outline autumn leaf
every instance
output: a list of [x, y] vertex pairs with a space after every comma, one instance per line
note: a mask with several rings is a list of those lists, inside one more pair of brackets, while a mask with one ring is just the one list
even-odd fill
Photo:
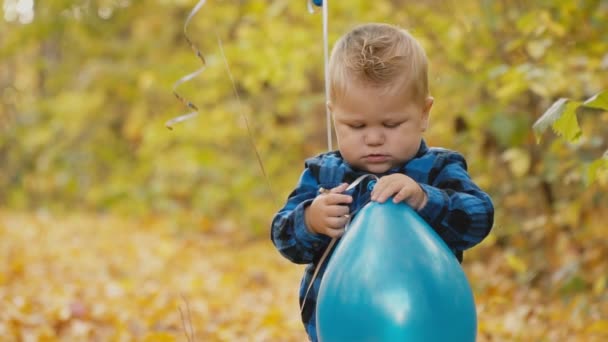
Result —
[[543, 133], [548, 127], [551, 127], [555, 133], [563, 137], [568, 141], [574, 141], [581, 136], [581, 131], [576, 116], [576, 112], [581, 103], [576, 101], [572, 101], [565, 98], [561, 98], [552, 104], [534, 124], [533, 127], [538, 141]]
[[608, 111], [608, 91], [604, 91], [595, 95], [582, 103], [586, 107], [600, 109], [604, 109], [602, 110]]

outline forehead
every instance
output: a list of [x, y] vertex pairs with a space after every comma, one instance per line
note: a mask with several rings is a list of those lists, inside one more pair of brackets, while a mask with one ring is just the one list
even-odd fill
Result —
[[370, 87], [358, 87], [352, 86], [343, 96], [332, 103], [332, 110], [335, 116], [339, 118], [355, 118], [359, 119], [376, 118], [390, 118], [395, 116], [412, 114], [416, 111], [417, 105], [404, 94], [396, 92], [392, 92], [385, 89]]

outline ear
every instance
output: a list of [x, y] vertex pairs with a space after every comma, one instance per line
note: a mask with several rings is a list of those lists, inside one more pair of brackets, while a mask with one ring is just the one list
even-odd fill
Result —
[[327, 109], [331, 118], [333, 124], [334, 122], [334, 128], [335, 126], [335, 118], [333, 114], [333, 106], [331, 102], [331, 101], [328, 100], [326, 103]]
[[434, 98], [430, 96], [425, 99], [424, 104], [422, 110], [421, 131], [424, 132], [428, 129], [429, 121], [430, 111], [434, 102]]

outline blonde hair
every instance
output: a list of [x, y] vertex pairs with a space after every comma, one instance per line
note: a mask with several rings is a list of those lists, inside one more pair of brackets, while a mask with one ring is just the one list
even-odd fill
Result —
[[429, 95], [427, 69], [427, 59], [424, 49], [408, 31], [388, 24], [371, 23], [358, 26], [339, 39], [332, 51], [329, 63], [330, 101], [336, 101], [344, 97], [348, 90], [348, 86], [354, 82], [361, 85], [384, 89], [389, 92], [410, 97], [414, 101], [424, 101]]

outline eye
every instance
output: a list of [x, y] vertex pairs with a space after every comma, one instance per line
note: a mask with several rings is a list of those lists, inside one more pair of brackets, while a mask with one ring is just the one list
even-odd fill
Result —
[[383, 123], [384, 127], [389, 128], [395, 128], [399, 126], [403, 122], [386, 122], [388, 123]]
[[361, 129], [365, 127], [365, 125], [360, 123], [355, 123], [351, 124], [348, 124], [349, 127], [353, 129]]

